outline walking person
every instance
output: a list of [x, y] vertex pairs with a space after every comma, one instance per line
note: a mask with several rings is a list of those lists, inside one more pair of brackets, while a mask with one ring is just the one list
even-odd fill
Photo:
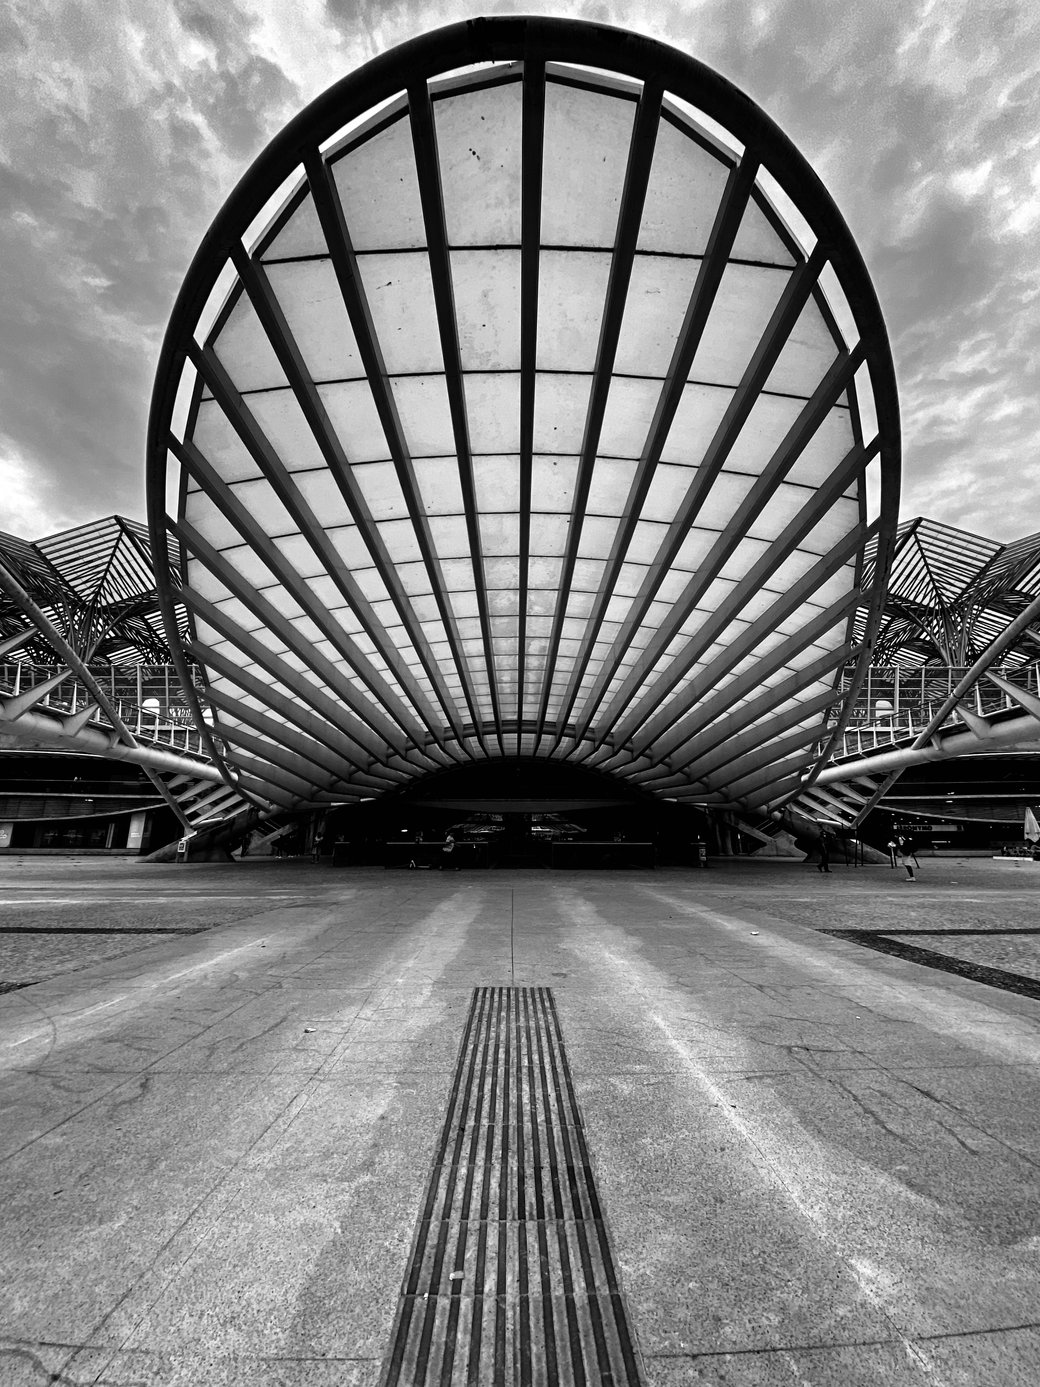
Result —
[[920, 867], [915, 854], [912, 840], [907, 836], [901, 833], [896, 836], [896, 850], [901, 864], [905, 867], [907, 874], [906, 881], [911, 882], [916, 882], [913, 868], [914, 864]]
[[830, 874], [830, 833], [826, 828], [821, 831], [818, 845], [819, 855], [819, 860], [817, 868], [818, 872]]

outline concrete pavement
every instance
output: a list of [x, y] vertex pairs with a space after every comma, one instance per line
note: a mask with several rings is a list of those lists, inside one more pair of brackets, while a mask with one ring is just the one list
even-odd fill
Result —
[[926, 931], [935, 950], [949, 928], [971, 929], [975, 954], [1030, 970], [1036, 936], [998, 933], [1037, 926], [1040, 869], [923, 860], [922, 883], [908, 889], [889, 868], [836, 869], [828, 879], [792, 862], [738, 863], [697, 871], [598, 874], [389, 872], [250, 862], [224, 867], [4, 859], [0, 870], [0, 955], [24, 984], [0, 997], [1, 1383], [376, 1385], [389, 1355], [402, 1287], [475, 987], [551, 988], [643, 1380], [650, 1384], [1033, 1385], [1040, 1374], [1040, 1001], [834, 938], [826, 928]]

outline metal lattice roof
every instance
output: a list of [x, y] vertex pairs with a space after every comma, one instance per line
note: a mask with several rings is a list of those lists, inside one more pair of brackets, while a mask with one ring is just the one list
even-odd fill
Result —
[[[873, 657], [874, 664], [912, 667], [932, 663], [957, 667], [970, 666], [1040, 593], [1040, 533], [1004, 545], [921, 517], [900, 524], [885, 593], [884, 612]], [[1026, 629], [1002, 656], [1004, 664], [1034, 663], [1040, 656], [1040, 629], [1035, 625]], [[865, 570], [865, 586], [869, 589], [877, 582], [871, 554]]]
[[[115, 515], [33, 542], [0, 533], [0, 557], [70, 644], [85, 659], [116, 664], [168, 664], [171, 656], [156, 593], [156, 580], [148, 528], [140, 522]], [[17, 603], [0, 588], [0, 642], [26, 630], [26, 618]], [[32, 638], [17, 647], [7, 658], [50, 664], [57, 658], [41, 635], [33, 631]], [[186, 619], [180, 610], [180, 628], [186, 635]], [[173, 563], [179, 560], [175, 546], [169, 551]]]
[[[193, 617], [188, 653], [204, 667], [229, 761], [237, 770], [306, 799], [372, 795], [453, 763], [508, 756], [569, 758], [667, 795], [755, 805], [796, 786], [839, 694], [838, 670], [857, 654], [852, 633], [864, 546], [872, 532], [890, 543], [898, 497], [898, 419], [888, 344], [873, 291], [847, 229], [814, 174], [768, 118], [709, 69], [653, 41], [574, 21], [490, 20], [455, 26], [396, 50], [340, 83], [293, 122], [245, 177], [206, 238], [178, 301], [160, 362], [150, 430], [149, 505], [156, 552], [172, 534], [184, 551], [183, 585], [162, 579], [166, 604], [182, 599]], [[883, 513], [869, 516], [867, 479], [874, 473]], [[176, 478], [180, 505], [167, 517], [164, 500]]]

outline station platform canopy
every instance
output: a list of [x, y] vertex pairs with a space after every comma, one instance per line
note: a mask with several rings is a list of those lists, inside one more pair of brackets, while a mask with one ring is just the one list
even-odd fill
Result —
[[[571, 20], [490, 19], [450, 26], [379, 57], [326, 92], [277, 136], [232, 194], [200, 246], [171, 318], [153, 395], [148, 464], [150, 527], [168, 622], [183, 601], [191, 630], [174, 654], [201, 666], [216, 719], [213, 749], [231, 775], [313, 804], [374, 797], [448, 768], [499, 758], [568, 760], [665, 797], [697, 787], [706, 803], [762, 806], [794, 793], [840, 732], [844, 668], [865, 669], [882, 607], [880, 586], [856, 629], [867, 543], [886, 572], [898, 508], [899, 421], [892, 361], [878, 301], [848, 228], [808, 163], [763, 112], [713, 70], [643, 36]], [[181, 546], [179, 570], [165, 560], [170, 543]]]

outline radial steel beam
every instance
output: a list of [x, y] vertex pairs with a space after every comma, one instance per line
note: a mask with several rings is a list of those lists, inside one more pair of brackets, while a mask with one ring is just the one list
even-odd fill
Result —
[[[216, 505], [263, 561], [274, 577], [315, 624], [372, 696], [384, 713], [375, 713], [374, 730], [395, 725], [412, 741], [419, 739], [418, 729], [423, 725], [409, 713], [368, 657], [330, 616], [309, 585], [284, 558], [274, 543], [259, 527], [231, 490], [214, 475], [192, 444], [178, 445], [186, 470], [204, 485]], [[223, 584], [231, 594], [248, 605], [255, 598], [271, 606], [199, 532], [190, 522], [170, 520], [169, 528]], [[373, 722], [372, 714], [365, 712], [365, 720]], [[391, 733], [387, 739], [393, 742], [397, 735]], [[430, 740], [437, 740], [436, 733], [431, 731]]]
[[[647, 674], [658, 664], [747, 534], [842, 393], [847, 389], [862, 357], [858, 352], [840, 355], [734, 514], [644, 650], [617, 700], [634, 696]], [[745, 597], [755, 594], [867, 465], [872, 453], [855, 446], [828, 480], [811, 493], [798, 514], [769, 548], [767, 561], [759, 561], [738, 588]], [[711, 639], [699, 636], [696, 641], [697, 656], [724, 628], [718, 610], [709, 625]], [[628, 618], [622, 640], [629, 645], [647, 611], [640, 602], [637, 618]], [[731, 617], [740, 610], [734, 602], [724, 605]], [[684, 652], [679, 664], [689, 666]]]
[[[447, 592], [402, 424], [342, 206], [326, 161], [316, 149], [304, 157], [304, 168], [345, 307], [413, 526], [438, 610], [462, 686], [464, 700], [474, 723], [480, 719], [469, 667], [462, 649], [457, 623]], [[453, 703], [448, 719], [461, 754], [470, 757], [463, 744], [462, 725]]]
[[366, 545], [380, 579], [439, 700], [444, 720], [450, 725], [456, 720], [456, 705], [447, 690], [443, 676], [421, 629], [366, 500], [354, 477], [351, 466], [268, 279], [265, 269], [241, 248], [235, 248], [232, 260], [329, 470]]
[[[807, 754], [820, 737], [820, 728], [818, 724], [808, 728], [802, 727], [786, 736], [771, 738], [770, 730], [765, 728], [761, 746], [754, 751], [718, 764], [716, 772], [703, 775], [687, 789], [669, 787], [677, 799], [692, 797], [704, 792], [730, 793], [733, 787], [756, 775], [764, 769], [769, 769], [792, 759], [804, 766]], [[726, 768], [723, 784], [712, 783], [718, 779], [717, 772], [724, 764]], [[768, 758], [763, 758], [762, 751], [768, 751]]]
[[[417, 177], [424, 221], [446, 388], [454, 436], [487, 673], [490, 703], [500, 753], [505, 754], [504, 738], [478, 512], [450, 256], [448, 244], [435, 126], [429, 89], [425, 82], [409, 82], [407, 93]], [[481, 720], [473, 720], [476, 737], [484, 745]]]
[[659, 81], [646, 81], [638, 100], [631, 138], [590, 390], [556, 607], [547, 651], [538, 719], [537, 748], [548, 721], [548, 708], [556, 678], [556, 667], [578, 554], [585, 513], [611, 385], [655, 146], [664, 90]]
[[687, 495], [668, 529], [668, 533], [649, 570], [622, 633], [615, 642], [613, 657], [605, 663], [583, 711], [582, 736], [586, 733], [635, 634], [679, 552], [710, 491], [730, 455], [745, 424], [823, 270], [828, 254], [819, 243], [807, 261], [800, 262], [790, 275], [777, 304], [699, 466], [694, 472]]
[[746, 809], [750, 807], [750, 797], [763, 790], [771, 791], [773, 784], [789, 776], [797, 776], [805, 766], [805, 756], [804, 752], [777, 763], [771, 762], [759, 766], [757, 770], [732, 783], [727, 783], [725, 788], [702, 798], [701, 803], [726, 804]]
[[718, 689], [719, 683], [750, 655], [766, 633], [775, 629], [804, 599], [786, 596], [759, 620], [746, 628], [742, 636], [718, 655], [698, 676], [698, 685], [705, 690], [719, 689], [687, 709], [670, 709], [646, 726], [636, 723], [625, 738], [620, 728], [617, 734], [619, 749], [613, 753], [614, 759], [625, 757], [633, 761], [646, 754], [650, 746], [667, 731], [671, 732], [666, 750], [658, 749], [658, 756], [667, 755], [673, 745], [681, 745], [695, 732], [707, 726], [775, 674], [789, 661], [830, 632], [856, 605], [857, 593], [844, 595], [786, 639], [762, 655], [757, 663]]
[[[422, 741], [421, 724], [410, 719], [401, 719], [397, 726], [363, 698], [339, 669], [310, 642], [260, 591], [243, 581], [229, 563], [190, 524], [170, 522], [175, 531], [191, 549], [198, 562], [223, 584], [229, 592], [310, 669], [324, 685], [333, 688], [360, 724], [353, 735], [373, 756], [384, 759], [389, 752], [380, 746], [379, 739], [399, 754], [407, 754], [409, 742], [416, 744]], [[376, 692], [383, 686], [379, 675], [359, 651], [356, 659], [349, 662], [357, 677]], [[381, 704], [400, 711], [400, 704], [386, 688]], [[306, 681], [296, 670], [290, 685], [297, 692]], [[192, 591], [192, 602], [209, 600], [189, 589], [181, 589], [185, 592]], [[221, 613], [221, 629], [231, 626], [231, 620]], [[342, 637], [336, 648], [347, 642]], [[192, 605], [184, 596], [185, 605]]]
[[[243, 691], [247, 698], [262, 705], [266, 703], [285, 723], [291, 738], [294, 729], [308, 741], [328, 748], [331, 756], [367, 774], [380, 777], [389, 784], [406, 783], [415, 777], [416, 763], [395, 756], [386, 762], [374, 756], [339, 724], [333, 725], [323, 716], [305, 707], [300, 699], [273, 688], [270, 683], [244, 670], [234, 661], [215, 652], [214, 672]], [[210, 701], [231, 716], [237, 716], [239, 707], [252, 706], [213, 687]], [[441, 763], [419, 769], [441, 769]]]
[[746, 155], [730, 172], [714, 221], [648, 433], [625, 504], [589, 625], [587, 641], [573, 672], [561, 709], [561, 726], [569, 718], [617, 581], [629, 546], [687, 384], [690, 370], [706, 328], [759, 167], [754, 157]]
[[522, 119], [520, 329], [519, 512], [519, 598], [517, 652], [517, 755], [521, 752], [523, 727], [525, 719], [527, 618], [528, 612], [535, 399], [537, 376], [538, 319], [545, 94], [545, 65], [532, 56], [524, 61]]
[[[328, 733], [320, 740], [302, 735], [291, 725], [259, 710], [239, 699], [231, 698], [221, 690], [211, 689], [209, 700], [213, 706], [227, 713], [235, 722], [244, 724], [257, 732], [275, 747], [281, 748], [289, 755], [328, 772], [334, 770], [339, 783], [354, 783], [381, 791], [406, 783], [411, 778], [403, 774], [377, 773], [334, 750], [329, 744], [332, 738]], [[272, 759], [278, 764], [288, 764], [279, 761], [272, 751]]]
[[[329, 770], [328, 763], [316, 762], [288, 748], [285, 743], [271, 743], [266, 736], [256, 736], [238, 723], [224, 733], [229, 741], [254, 753], [265, 765], [265, 774], [273, 779], [280, 774], [283, 779], [274, 781], [289, 789], [299, 784], [308, 797], [315, 797], [325, 791], [340, 798], [366, 798], [374, 787], [370, 784], [357, 784]], [[315, 781], [304, 763], [318, 765], [321, 769], [320, 781]]]
[[752, 746], [757, 734], [757, 724], [778, 706], [796, 698], [801, 690], [829, 676], [834, 677], [846, 664], [854, 647], [851, 641], [847, 640], [842, 646], [776, 684], [765, 688], [761, 694], [731, 714], [721, 718], [683, 742], [675, 745], [666, 758], [666, 764], [678, 771], [709, 756], [715, 749], [724, 745]]
[[[356, 740], [362, 735], [356, 721], [346, 715], [338, 701], [308, 679], [301, 677], [298, 672], [254, 637], [244, 631], [204, 597], [187, 588], [183, 590], [185, 604], [223, 637], [248, 657], [250, 661], [279, 683], [294, 696], [312, 708], [330, 724]], [[232, 663], [222, 668], [220, 653], [192, 639], [187, 648], [200, 661], [205, 657], [214, 669], [221, 669], [224, 676], [240, 683], [237, 669]], [[386, 749], [378, 752], [367, 748], [369, 756], [384, 764], [393, 753], [407, 759], [408, 748], [396, 747], [391, 743]], [[311, 658], [320, 669], [322, 657], [317, 651], [312, 651]], [[337, 678], [330, 686], [338, 693], [341, 680], [334, 668]]]
[[[763, 748], [775, 746], [779, 739], [792, 728], [800, 729], [794, 735], [801, 736], [803, 741], [819, 741], [822, 730], [818, 716], [842, 698], [840, 689], [831, 688], [806, 700], [796, 703], [771, 720], [746, 723], [738, 734], [716, 746], [712, 751], [687, 760], [681, 767], [672, 756], [658, 767], [634, 775], [630, 778], [645, 787], [659, 789], [682, 785], [709, 785], [710, 779], [724, 767], [731, 768], [745, 758], [761, 758]], [[802, 725], [809, 719], [815, 719], [813, 731], [807, 733]]]
[[[608, 727], [617, 729], [614, 739], [621, 742], [631, 741], [642, 752], [676, 721], [677, 715], [665, 703], [683, 677], [712, 646], [733, 619], [726, 602], [707, 620], [663, 677], [654, 685], [641, 703], [622, 718], [621, 714], [639, 688], [636, 683], [628, 694], [623, 686], [608, 712]], [[815, 563], [763, 613], [748, 625], [697, 679], [701, 687], [709, 689], [740, 660], [751, 654], [758, 643], [781, 625], [842, 567], [847, 563], [863, 540], [862, 529], [850, 532]], [[859, 598], [859, 591], [853, 591], [838, 603], [847, 610], [854, 608]], [[787, 555], [778, 546], [774, 570]]]
[[361, 589], [327, 534], [321, 521], [299, 491], [295, 482], [211, 347], [201, 348], [191, 345], [188, 350], [197, 370], [265, 479], [351, 609], [402, 689], [405, 698], [435, 738], [440, 721]]

